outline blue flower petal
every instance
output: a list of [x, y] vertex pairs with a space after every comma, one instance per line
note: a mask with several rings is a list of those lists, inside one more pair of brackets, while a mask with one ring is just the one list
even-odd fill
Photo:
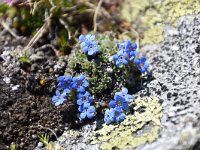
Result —
[[81, 120], [82, 119], [86, 119], [85, 118], [87, 114], [86, 112], [82, 112], [80, 115]]
[[89, 40], [91, 36], [91, 34], [87, 34], [86, 36], [86, 40], [87, 38]]
[[78, 78], [80, 79], [78, 80], [84, 80], [85, 78], [85, 76], [81, 74]]
[[122, 87], [122, 91], [125, 95], [126, 94], [128, 93], [128, 89], [124, 87]]
[[80, 79], [78, 77], [73, 77], [73, 82], [76, 82]]
[[140, 60], [143, 64], [145, 63], [146, 59], [145, 57], [141, 57]]
[[125, 59], [123, 59], [123, 64], [128, 64], [128, 61]]
[[118, 55], [113, 55], [113, 60], [117, 61], [116, 60], [118, 59]]
[[126, 117], [127, 116], [123, 113], [119, 116], [120, 120], [124, 120]]
[[84, 95], [85, 96], [89, 96], [90, 94], [87, 90]]
[[89, 82], [86, 80], [85, 79], [82, 85], [82, 86], [87, 87], [89, 86]]
[[138, 49], [137, 48], [137, 45], [138, 44], [134, 43], [131, 45], [134, 50]]
[[104, 121], [107, 125], [111, 123], [111, 119], [107, 117], [103, 119], [105, 120]]
[[55, 104], [55, 106], [57, 106], [61, 105], [61, 101], [57, 101]]
[[95, 107], [94, 106], [90, 106], [88, 109], [88, 112], [92, 113], [95, 112]]
[[70, 89], [69, 88], [65, 88], [64, 91], [66, 93], [70, 93]]
[[77, 91], [80, 92], [84, 92], [85, 90], [86, 89], [82, 86], [78, 86]]
[[89, 113], [88, 111], [87, 116], [89, 119], [93, 118], [95, 114], [93, 113]]
[[65, 78], [65, 81], [69, 81], [68, 82], [72, 80], [72, 77], [69, 75], [68, 74]]
[[77, 98], [82, 98], [84, 95], [85, 94], [79, 93], [77, 94]]
[[74, 89], [78, 87], [78, 86], [77, 82], [73, 82], [72, 84], [72, 88], [74, 88]]
[[88, 53], [88, 55], [93, 55], [94, 53], [94, 51], [93, 50], [89, 50]]
[[128, 103], [126, 102], [125, 101], [122, 105], [123, 110], [128, 110]]
[[82, 99], [78, 99], [77, 102], [78, 105], [82, 105], [83, 103]]
[[58, 79], [59, 82], [62, 82], [64, 80], [64, 76], [59, 76]]
[[93, 98], [91, 97], [90, 98], [89, 96], [88, 101], [90, 104], [93, 100]]
[[81, 106], [79, 106], [78, 110], [80, 111], [78, 112], [83, 112], [84, 110], [84, 108], [82, 104]]
[[116, 63], [117, 66], [121, 66], [122, 64], [123, 63], [117, 60]]
[[56, 95], [58, 96], [62, 95], [61, 94], [59, 90], [56, 90]]
[[90, 41], [93, 41], [95, 39], [95, 35], [91, 35], [89, 38]]
[[137, 59], [135, 59], [134, 62], [136, 65], [139, 65], [140, 61]]
[[147, 62], [146, 61], [143, 67], [147, 69], [149, 68], [149, 63]]
[[84, 108], [88, 108], [90, 105], [90, 103], [85, 102], [83, 105]]
[[109, 102], [109, 106], [112, 108], [114, 108], [116, 105], [116, 101], [112, 100]]
[[55, 104], [58, 100], [58, 96], [53, 96], [52, 100]]
[[139, 52], [138, 51], [134, 51], [134, 55], [137, 56], [139, 55]]
[[81, 48], [85, 47], [86, 45], [86, 43], [84, 42], [81, 43]]
[[84, 47], [83, 50], [84, 53], [87, 53], [88, 51], [88, 47]]
[[85, 40], [85, 36], [81, 34], [79, 37], [79, 40], [83, 42]]

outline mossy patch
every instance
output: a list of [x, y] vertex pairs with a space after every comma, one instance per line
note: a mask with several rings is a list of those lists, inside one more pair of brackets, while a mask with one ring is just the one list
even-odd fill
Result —
[[159, 1], [151, 0], [143, 0], [145, 1], [137, 0], [125, 0], [122, 6], [122, 12], [121, 10], [122, 15], [127, 21], [132, 22], [137, 26], [138, 30], [142, 30], [141, 31], [139, 31], [144, 33], [144, 37], [145, 38], [141, 39], [141, 44], [161, 43], [160, 42], [164, 40], [163, 36], [164, 24], [169, 24], [176, 25], [176, 20], [180, 17], [185, 15], [198, 14], [200, 11], [200, 1], [198, 0], [164, 0], [166, 1], [158, 0]]
[[100, 148], [104, 150], [110, 150], [114, 148], [120, 149], [124, 149], [133, 148], [143, 144], [147, 142], [151, 142], [158, 138], [159, 135], [160, 125], [161, 124], [160, 119], [161, 118], [163, 114], [162, 112], [162, 108], [158, 98], [154, 97], [156, 98], [150, 99], [152, 98], [148, 98], [144, 100], [140, 99], [135, 99], [134, 116], [133, 114], [129, 114], [125, 120], [119, 125], [108, 125], [110, 126], [105, 125], [99, 130], [95, 131], [91, 136], [91, 144], [100, 144]]

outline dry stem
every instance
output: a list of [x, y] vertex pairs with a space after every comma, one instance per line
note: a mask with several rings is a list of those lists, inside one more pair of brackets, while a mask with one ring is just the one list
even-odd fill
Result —
[[16, 35], [4, 21], [1, 21], [1, 25], [5, 28], [3, 29], [7, 30], [14, 38], [19, 39], [20, 37]]
[[100, 0], [96, 8], [93, 19], [94, 30], [92, 31], [96, 32], [97, 30], [97, 16], [103, 1], [104, 0]]

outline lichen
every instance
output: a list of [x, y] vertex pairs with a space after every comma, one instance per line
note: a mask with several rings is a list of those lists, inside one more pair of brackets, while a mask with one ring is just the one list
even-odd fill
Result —
[[198, 0], [166, 0], [164, 1], [160, 0], [156, 1], [150, 0], [151, 1], [143, 0], [145, 1], [135, 0], [126, 0], [123, 4], [121, 13], [127, 21], [132, 22], [137, 25], [138, 25], [139, 30], [144, 34], [144, 38], [140, 40], [142, 45], [143, 44], [159, 43], [164, 40], [163, 36], [164, 24], [169, 24], [176, 25], [176, 21], [179, 17], [187, 15], [196, 14], [200, 13], [200, 1]]
[[100, 129], [91, 134], [91, 144], [100, 144], [100, 148], [103, 150], [110, 150], [114, 148], [123, 149], [130, 149], [138, 146], [143, 144], [147, 142], [151, 142], [158, 138], [159, 135], [160, 125], [161, 124], [160, 119], [161, 118], [163, 114], [162, 112], [162, 108], [158, 98], [154, 97], [156, 98], [150, 99], [152, 98], [148, 98], [144, 100], [140, 99], [139, 98], [135, 100], [134, 114], [128, 114], [126, 120], [119, 125], [108, 125], [110, 126], [105, 125]]

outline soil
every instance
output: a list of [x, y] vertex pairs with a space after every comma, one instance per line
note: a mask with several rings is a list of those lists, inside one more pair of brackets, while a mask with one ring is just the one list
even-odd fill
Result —
[[[47, 48], [43, 50], [37, 52], [31, 51], [36, 56], [33, 60], [32, 58], [30, 63], [20, 63], [15, 55], [17, 55], [19, 51], [21, 51], [29, 39], [23, 37], [18, 40], [13, 38], [9, 34], [2, 31], [0, 38], [0, 108], [0, 150], [9, 149], [11, 143], [12, 141], [16, 145], [18, 149], [33, 149], [37, 144], [39, 139], [38, 137], [46, 133], [50, 135], [51, 139], [56, 139], [52, 132], [49, 131], [48, 128], [53, 130], [58, 136], [61, 135], [64, 130], [64, 124], [63, 113], [66, 113], [65, 117], [68, 117], [67, 111], [67, 107], [64, 105], [60, 107], [55, 107], [51, 101], [51, 98], [55, 91], [57, 82], [57, 76], [63, 73], [65, 69], [65, 65], [60, 66], [57, 70], [51, 71], [56, 64], [57, 58], [54, 52], [51, 48]], [[5, 55], [3, 54], [8, 53], [5, 57]]]

